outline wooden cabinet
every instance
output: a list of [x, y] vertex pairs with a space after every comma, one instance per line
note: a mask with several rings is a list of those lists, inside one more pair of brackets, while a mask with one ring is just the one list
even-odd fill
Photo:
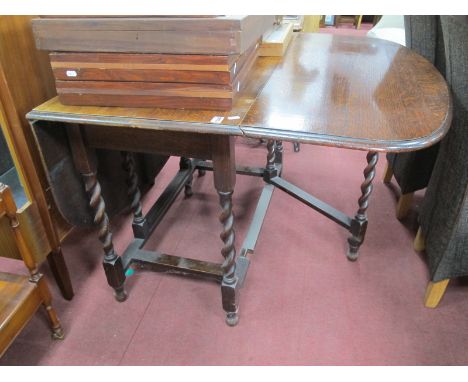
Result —
[[[14, 165], [25, 194], [25, 200], [19, 205], [18, 217], [23, 225], [28, 239], [38, 260], [47, 258], [64, 297], [68, 299], [72, 298], [73, 292], [60, 247], [60, 239], [64, 237], [70, 228], [60, 216], [48, 188], [47, 178], [41, 165], [39, 154], [31, 128], [25, 117], [26, 113], [39, 104], [55, 95], [54, 81], [46, 53], [38, 51], [35, 47], [31, 26], [32, 16], [0, 16], [0, 125], [4, 139], [3, 150], [7, 146], [11, 156], [8, 160]], [[4, 231], [7, 227], [6, 221], [0, 220], [0, 249], [7, 257], [20, 258], [14, 243], [10, 242]]]

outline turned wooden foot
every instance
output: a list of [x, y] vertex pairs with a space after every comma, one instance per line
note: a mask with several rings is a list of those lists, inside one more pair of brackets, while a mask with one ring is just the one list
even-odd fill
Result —
[[231, 312], [226, 314], [226, 322], [228, 326], [235, 326], [238, 324], [239, 320], [239, 316], [237, 312]]
[[421, 227], [419, 227], [413, 245], [415, 251], [420, 252], [424, 251], [425, 249], [425, 240]]
[[393, 170], [389, 162], [387, 160], [386, 168], [384, 173], [383, 182], [386, 184], [390, 183], [394, 173], [393, 174]]
[[62, 340], [64, 337], [64, 333], [60, 322], [58, 318], [55, 310], [52, 305], [52, 298], [47, 284], [45, 279], [39, 273], [37, 278], [32, 277], [32, 281], [37, 280], [36, 283], [42, 297], [43, 301], [42, 305], [43, 305], [49, 318], [49, 322], [52, 333], [51, 335], [54, 340]]
[[396, 211], [396, 215], [397, 219], [401, 220], [407, 216], [412, 204], [414, 193], [408, 193], [406, 194], [402, 194], [399, 199], [397, 204]]
[[444, 294], [450, 279], [445, 279], [438, 282], [429, 282], [426, 290], [425, 299], [424, 303], [427, 308], [436, 308], [438, 305]]
[[44, 305], [47, 313], [49, 317], [52, 333], [51, 334], [52, 339], [57, 340], [63, 340], [64, 338], [64, 333], [61, 325], [58, 319], [54, 308], [50, 305]]
[[115, 299], [119, 302], [124, 302], [128, 297], [128, 295], [123, 286], [122, 286], [114, 289], [114, 295]]

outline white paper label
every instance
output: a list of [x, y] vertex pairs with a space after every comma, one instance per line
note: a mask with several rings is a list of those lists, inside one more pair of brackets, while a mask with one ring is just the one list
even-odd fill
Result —
[[69, 77], [77, 77], [77, 72], [73, 70], [67, 70], [66, 72], [66, 76]]
[[216, 116], [212, 118], [210, 122], [213, 123], [221, 123], [224, 119], [224, 117], [220, 116]]
[[227, 119], [230, 120], [235, 120], [240, 119], [240, 116], [228, 116]]

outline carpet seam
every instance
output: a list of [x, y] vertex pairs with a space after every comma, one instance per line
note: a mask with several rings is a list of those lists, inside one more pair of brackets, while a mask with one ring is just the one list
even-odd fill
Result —
[[161, 278], [158, 284], [153, 292], [145, 309], [138, 323], [122, 355], [119, 360], [118, 365], [121, 366], [124, 358], [128, 350], [130, 345], [132, 342], [134, 338], [136, 333], [141, 325], [142, 322], [152, 302], [154, 297], [158, 290], [163, 280], [162, 278]]

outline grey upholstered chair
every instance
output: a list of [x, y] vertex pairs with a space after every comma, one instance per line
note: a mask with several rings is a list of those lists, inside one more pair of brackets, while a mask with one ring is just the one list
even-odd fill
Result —
[[426, 307], [436, 307], [443, 295], [450, 279], [468, 275], [468, 16], [440, 16], [440, 23], [445, 48], [446, 66], [445, 77], [452, 91], [453, 107], [453, 119], [451, 127], [447, 135], [442, 141], [431, 179], [428, 185], [422, 205], [419, 218], [420, 226], [415, 242], [415, 248], [419, 250], [425, 249], [428, 261], [431, 281], [426, 289]]
[[[395, 154], [387, 154], [387, 169], [384, 176], [384, 183], [390, 183], [393, 175], [400, 188], [401, 193], [396, 210], [396, 215], [399, 220], [405, 218], [411, 206], [414, 192], [427, 187], [439, 149], [439, 145], [437, 144], [429, 148], [415, 152]], [[445, 76], [445, 59], [443, 35], [441, 28], [439, 16], [405, 16], [404, 20], [405, 26], [405, 32], [406, 46], [420, 54], [434, 64], [439, 71]]]

